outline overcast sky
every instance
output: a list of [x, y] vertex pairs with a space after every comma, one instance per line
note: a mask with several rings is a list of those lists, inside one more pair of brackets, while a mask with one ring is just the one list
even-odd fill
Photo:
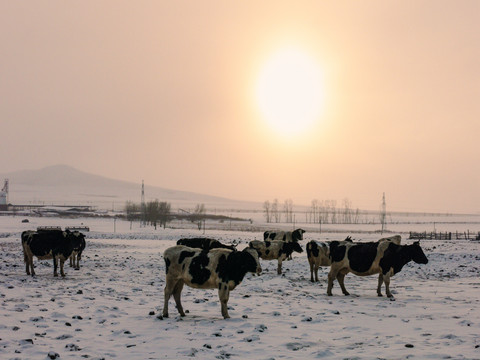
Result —
[[[294, 204], [310, 204], [311, 200], [350, 199], [354, 208], [378, 209], [385, 191], [389, 210], [468, 212], [480, 212], [480, 1], [244, 1], [20, 1], [0, 0], [0, 173], [64, 164], [102, 176], [171, 188], [254, 201], [293, 199]], [[290, 45], [311, 57], [321, 73], [324, 96], [321, 113], [307, 131], [286, 136], [267, 123], [260, 112], [255, 88], [262, 70], [272, 54]]]

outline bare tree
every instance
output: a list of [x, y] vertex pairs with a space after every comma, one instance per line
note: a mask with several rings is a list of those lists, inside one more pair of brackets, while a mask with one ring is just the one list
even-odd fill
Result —
[[311, 209], [312, 217], [312, 222], [315, 223], [319, 222], [319, 202], [317, 199], [313, 199], [311, 203]]
[[202, 224], [202, 223], [205, 219], [206, 211], [205, 205], [203, 203], [201, 204], [197, 204], [194, 210], [193, 214], [193, 218], [197, 223], [198, 229], [201, 230]]
[[272, 204], [271, 211], [276, 223], [279, 223], [281, 220], [281, 214], [279, 210], [279, 204], [278, 199], [274, 199]]
[[285, 221], [288, 223], [293, 223], [293, 202], [291, 199], [287, 199], [286, 201], [285, 199], [284, 205]]
[[264, 214], [265, 213], [266, 222], [269, 223], [271, 222], [271, 207], [270, 200], [269, 202], [268, 200], [263, 203]]
[[345, 198], [342, 200], [344, 209], [343, 210], [343, 223], [348, 224], [352, 223], [352, 218], [351, 201], [347, 198]]
[[160, 202], [159, 205], [159, 210], [158, 210], [160, 226], [164, 225], [163, 226], [165, 230], [166, 227], [166, 223], [171, 219], [170, 215], [171, 211], [171, 204], [167, 202]]
[[130, 201], [127, 201], [125, 205], [126, 219], [131, 222], [130, 223], [130, 229], [132, 229], [132, 222], [137, 219], [140, 218], [140, 209], [139, 205], [134, 203]]

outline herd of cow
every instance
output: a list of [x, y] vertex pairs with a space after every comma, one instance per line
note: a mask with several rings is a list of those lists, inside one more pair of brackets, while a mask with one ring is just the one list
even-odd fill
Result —
[[[263, 241], [253, 240], [241, 251], [237, 251], [236, 244], [226, 245], [214, 239], [204, 238], [189, 238], [177, 240], [177, 245], [166, 249], [163, 255], [166, 267], [166, 283], [164, 291], [164, 304], [162, 316], [168, 317], [168, 299], [173, 295], [180, 316], [185, 316], [181, 301], [181, 293], [184, 285], [195, 288], [208, 289], [217, 288], [221, 305], [221, 313], [224, 318], [229, 318], [227, 306], [230, 291], [240, 284], [248, 272], [259, 274], [262, 270], [259, 259], [278, 261], [277, 273], [282, 274], [282, 262], [290, 258], [293, 252], [304, 252], [299, 243], [303, 238], [304, 230], [298, 229], [294, 231], [265, 231]], [[410, 245], [401, 245], [401, 236], [397, 235], [380, 239], [375, 242], [353, 242], [349, 236], [343, 241], [322, 242], [311, 240], [306, 247], [312, 283], [318, 281], [318, 270], [320, 266], [329, 266], [327, 295], [331, 296], [334, 280], [337, 280], [344, 295], [349, 295], [344, 284], [344, 278], [349, 272], [361, 276], [379, 274], [377, 292], [378, 296], [382, 296], [381, 287], [384, 282], [386, 294], [389, 298], [393, 297], [389, 287], [390, 277], [399, 272], [410, 261], [420, 264], [427, 264], [428, 260], [418, 241]], [[36, 231], [24, 231], [21, 236], [22, 245], [27, 275], [35, 275], [33, 264], [33, 255], [42, 260], [53, 259], [54, 265], [54, 276], [58, 276], [57, 267], [60, 260], [60, 274], [65, 277], [64, 262], [70, 258], [70, 265], [78, 269], [82, 252], [85, 248], [85, 237], [81, 232], [57, 229], [38, 230]]]
[[46, 260], [53, 259], [54, 267], [54, 276], [58, 276], [58, 262], [60, 262], [60, 272], [62, 277], [65, 277], [64, 268], [64, 262], [70, 258], [70, 266], [74, 267], [78, 270], [82, 253], [86, 246], [85, 237], [81, 232], [68, 230], [62, 231], [60, 228], [56, 229], [42, 229], [40, 228], [35, 231], [24, 231], [21, 235], [21, 240], [27, 275], [35, 275], [33, 260], [34, 255], [41, 260]]
[[[293, 252], [304, 252], [298, 241], [303, 239], [304, 230], [298, 229], [292, 232], [278, 231], [265, 231], [263, 241], [252, 240], [244, 250], [238, 252], [233, 245], [225, 245], [214, 239], [194, 238], [178, 240], [176, 246], [169, 248], [163, 253], [166, 266], [166, 283], [164, 293], [163, 317], [168, 317], [168, 302], [172, 294], [181, 317], [185, 315], [181, 302], [181, 292], [185, 283], [189, 287], [207, 289], [218, 288], [222, 317], [228, 318], [227, 304], [230, 292], [242, 281], [247, 272], [260, 274], [261, 270], [260, 260], [278, 260], [277, 274], [282, 274], [282, 262], [291, 256]], [[377, 292], [378, 296], [382, 296], [381, 287], [385, 282], [386, 295], [390, 298], [394, 297], [389, 289], [390, 277], [397, 273], [412, 260], [419, 264], [427, 264], [428, 260], [418, 241], [410, 245], [401, 245], [401, 236], [396, 235], [373, 242], [353, 242], [349, 236], [343, 241], [320, 242], [311, 240], [306, 246], [312, 282], [318, 281], [318, 267], [323, 266], [330, 266], [328, 277], [327, 295], [331, 296], [334, 280], [337, 279], [344, 295], [349, 295], [344, 284], [344, 277], [350, 272], [360, 276], [379, 274]]]

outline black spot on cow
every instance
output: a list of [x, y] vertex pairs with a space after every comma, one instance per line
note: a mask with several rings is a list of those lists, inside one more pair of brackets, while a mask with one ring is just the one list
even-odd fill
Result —
[[368, 243], [364, 243], [350, 247], [348, 254], [348, 257], [351, 269], [358, 272], [365, 272], [369, 270], [373, 263], [377, 254], [378, 242], [372, 242]]
[[227, 258], [223, 256], [219, 259], [216, 271], [222, 282], [227, 283], [230, 281], [234, 282], [235, 286], [239, 284], [243, 279], [247, 271], [248, 272], [255, 272], [257, 267], [255, 259], [252, 255], [247, 252], [243, 251], [238, 251], [230, 253]]
[[285, 241], [286, 241], [286, 233], [284, 233], [282, 240]]
[[274, 240], [276, 236], [276, 233], [274, 232], [270, 233], [269, 233], [267, 237], [269, 239]]
[[337, 241], [332, 241], [330, 244], [330, 257], [333, 262], [337, 262], [341, 261], [344, 257], [345, 256], [346, 248], [344, 245], [339, 245], [341, 244]]
[[201, 285], [205, 283], [210, 278], [211, 274], [210, 270], [206, 269], [209, 263], [208, 252], [203, 251], [193, 258], [190, 264], [189, 268], [189, 272], [192, 277], [191, 282]]
[[265, 252], [266, 255], [269, 256], [267, 255], [271, 252], [270, 251], [268, 248]]
[[287, 255], [288, 256], [290, 256], [294, 251], [302, 254], [303, 250], [299, 243], [295, 242], [290, 242], [292, 243], [284, 243], [281, 251]]
[[184, 261], [186, 257], [191, 257], [195, 255], [195, 252], [191, 251], [189, 251], [185, 250], [180, 253], [179, 259], [178, 261], [180, 265], [183, 261]]
[[317, 244], [313, 241], [312, 241], [308, 243], [306, 248], [307, 254], [307, 255], [309, 258], [313, 255], [314, 257], [318, 257], [319, 255], [319, 248]]
[[295, 241], [303, 240], [303, 233], [306, 231], [302, 229], [297, 229], [292, 232], [292, 240]]
[[166, 265], [166, 274], [168, 274], [168, 272], [170, 264], [170, 260], [168, 258], [164, 258]]
[[269, 241], [265, 241], [265, 245], [266, 247], [270, 247], [271, 246], [271, 242]]

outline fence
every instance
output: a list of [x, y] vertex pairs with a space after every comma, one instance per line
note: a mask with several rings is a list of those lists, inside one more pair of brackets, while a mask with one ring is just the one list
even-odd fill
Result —
[[449, 232], [410, 232], [409, 239], [413, 239], [442, 240], [450, 240], [454, 239], [459, 240], [480, 240], [480, 232], [471, 232], [468, 230], [465, 232], [460, 232], [456, 231], [455, 233]]

